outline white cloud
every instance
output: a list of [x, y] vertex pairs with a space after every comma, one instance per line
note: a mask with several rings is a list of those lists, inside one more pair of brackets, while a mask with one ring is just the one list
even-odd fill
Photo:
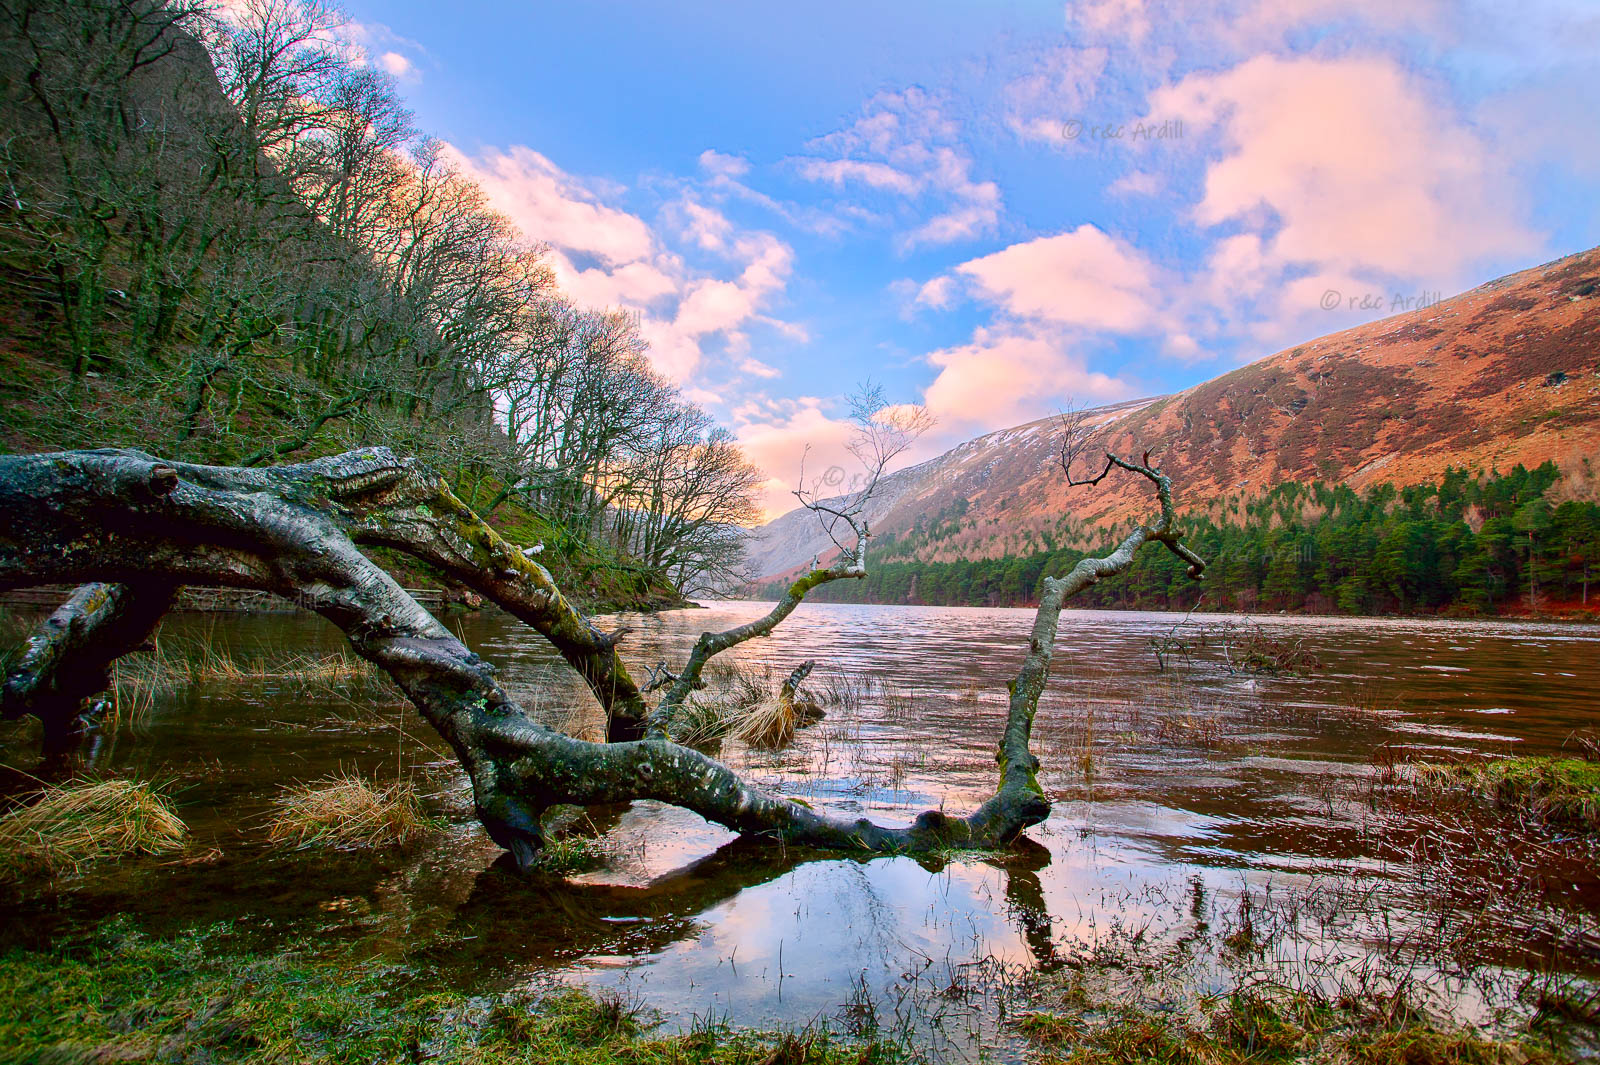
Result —
[[[621, 308], [639, 312], [641, 333], [649, 343], [652, 364], [673, 381], [687, 384], [700, 368], [709, 349], [743, 360], [749, 346], [748, 329], [758, 324], [802, 337], [804, 332], [771, 316], [767, 310], [783, 293], [794, 262], [791, 247], [770, 233], [740, 230], [725, 215], [686, 192], [663, 209], [664, 227], [660, 232], [635, 214], [606, 202], [625, 191], [577, 178], [531, 148], [517, 146], [469, 157], [447, 146], [450, 159], [481, 186], [491, 202], [530, 239], [547, 243], [559, 286], [579, 305]], [[712, 273], [692, 269], [664, 240], [669, 234], [719, 258], [731, 271]], [[701, 161], [725, 175], [738, 169], [729, 157], [713, 154]]]
[[741, 157], [721, 153], [708, 148], [699, 155], [698, 161], [703, 170], [714, 176], [730, 178], [744, 177], [750, 170], [750, 163]]
[[415, 72], [415, 67], [411, 60], [399, 53], [394, 51], [383, 52], [379, 59], [379, 63], [386, 71], [397, 78], [404, 79]]
[[1118, 35], [1137, 45], [1150, 33], [1151, 23], [1145, 0], [1089, 0], [1083, 3], [1068, 5], [1067, 14], [1069, 21], [1075, 19], [1082, 28], [1097, 36]]
[[1155, 269], [1138, 250], [1087, 223], [1071, 231], [1018, 244], [957, 266], [957, 271], [972, 280], [979, 294], [1014, 315], [1096, 330], [1124, 333], [1144, 332], [1155, 327], [1159, 304]]
[[968, 343], [934, 351], [927, 361], [940, 372], [925, 392], [924, 402], [938, 421], [941, 437], [952, 440], [999, 427], [1016, 425], [1048, 415], [1069, 400], [1108, 402], [1136, 395], [1137, 387], [1125, 380], [1088, 369], [1067, 333], [1031, 327], [980, 327]]
[[921, 188], [921, 180], [884, 163], [846, 159], [830, 160], [806, 159], [799, 162], [799, 173], [808, 180], [829, 183], [838, 189], [850, 182], [858, 182], [877, 189], [886, 190], [908, 196], [915, 195]]
[[781, 377], [781, 371], [755, 358], [746, 358], [740, 364], [739, 369], [746, 374], [767, 379]]
[[871, 195], [896, 197], [881, 214], [850, 203], [838, 209], [859, 221], [897, 224], [903, 227], [896, 243], [903, 252], [924, 244], [941, 244], [970, 239], [996, 228], [1003, 208], [1000, 188], [994, 181], [978, 181], [972, 176], [973, 160], [959, 140], [960, 127], [947, 117], [933, 96], [914, 87], [901, 92], [880, 93], [865, 104], [864, 114], [848, 126], [813, 140], [806, 145], [811, 154], [790, 161], [801, 177], [846, 193], [852, 185]]
[[1162, 174], [1149, 171], [1134, 170], [1123, 175], [1112, 182], [1107, 189], [1109, 194], [1122, 197], [1144, 196], [1149, 197], [1157, 195], [1166, 188], [1166, 179]]
[[1083, 119], [1107, 72], [1110, 50], [1104, 46], [1081, 47], [1068, 45], [1053, 48], [1040, 55], [1029, 71], [1006, 86], [1003, 93], [1006, 124], [1021, 138], [1060, 145], [1064, 143], [1062, 128], [1064, 120], [1071, 118]]

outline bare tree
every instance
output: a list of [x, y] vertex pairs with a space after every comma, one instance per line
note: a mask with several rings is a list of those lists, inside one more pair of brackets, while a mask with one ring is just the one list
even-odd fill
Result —
[[637, 320], [621, 311], [578, 309], [560, 296], [540, 246], [523, 238], [437, 145], [418, 133], [392, 79], [339, 44], [339, 15], [323, 0], [240, 0], [223, 20], [178, 0], [23, 0], [0, 6], [0, 61], [18, 76], [0, 79], [0, 291], [49, 318], [26, 348], [38, 352], [12, 412], [9, 392], [0, 425], [11, 448], [64, 448], [133, 442], [182, 460], [257, 466], [348, 449], [376, 439], [427, 462], [487, 516], [509, 502], [539, 513], [556, 531], [558, 549], [577, 554], [611, 545], [643, 555], [636, 568], [694, 590], [714, 584], [736, 563], [740, 545], [732, 526], [749, 517], [749, 469], [733, 442], [650, 368]]
[[360, 552], [358, 544], [388, 547], [441, 567], [546, 636], [616, 717], [644, 710], [643, 698], [615, 652], [618, 634], [603, 633], [570, 605], [544, 569], [499, 537], [434, 476], [380, 448], [293, 466], [252, 469], [185, 465], [126, 450], [0, 457], [0, 589], [66, 581], [112, 581], [128, 589], [111, 596], [81, 593], [37, 636], [5, 686], [4, 712], [56, 715], [48, 730], [61, 734], [78, 690], [59, 690], [56, 679], [103, 665], [150, 631], [171, 588], [186, 584], [255, 588], [294, 598], [342, 628], [357, 653], [389, 672], [432, 726], [449, 742], [472, 783], [478, 816], [492, 837], [526, 866], [542, 847], [541, 815], [549, 806], [654, 799], [685, 807], [734, 830], [823, 846], [871, 852], [1002, 846], [1050, 813], [1030, 747], [1032, 721], [1049, 671], [1062, 602], [1074, 593], [1128, 567], [1138, 549], [1153, 539], [1188, 560], [1192, 577], [1204, 566], [1179, 540], [1169, 481], [1154, 467], [1108, 457], [1109, 465], [1138, 472], [1155, 486], [1161, 515], [1134, 530], [1104, 558], [1086, 558], [1063, 577], [1045, 579], [1024, 662], [1010, 685], [1010, 706], [998, 749], [999, 778], [994, 795], [967, 817], [926, 810], [905, 828], [837, 818], [755, 788], [723, 764], [668, 739], [672, 706], [692, 691], [711, 656], [772, 631], [816, 585], [865, 574], [866, 531], [847, 506], [829, 508], [856, 536], [850, 551], [795, 581], [775, 609], [755, 622], [700, 637], [682, 668], [662, 680], [667, 692], [649, 715], [644, 739], [590, 744], [531, 722], [494, 679], [494, 668], [467, 648]]
[[764, 474], [746, 459], [730, 432], [714, 425], [708, 415], [690, 404], [676, 404], [626, 469], [627, 484], [613, 508], [612, 529], [620, 547], [644, 564], [666, 574], [683, 595], [716, 594], [742, 583], [739, 567], [745, 553], [742, 528], [759, 520], [754, 494]]
[[871, 534], [864, 514], [868, 503], [877, 493], [890, 465], [909, 450], [934, 424], [934, 417], [921, 405], [889, 405], [882, 386], [866, 381], [849, 397], [850, 417], [855, 427], [846, 447], [861, 466], [844, 495], [824, 495], [829, 485], [827, 474], [807, 480], [803, 454], [798, 486], [793, 493], [801, 506], [815, 516], [820, 526], [841, 553], [859, 553], [864, 568], [865, 544]]

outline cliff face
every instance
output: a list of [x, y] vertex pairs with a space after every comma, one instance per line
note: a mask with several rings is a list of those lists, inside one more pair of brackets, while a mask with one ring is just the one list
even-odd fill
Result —
[[[1151, 455], [1174, 479], [1181, 509], [1208, 509], [1229, 495], [1250, 494], [1288, 480], [1407, 484], [1435, 480], [1448, 466], [1485, 470], [1553, 461], [1577, 473], [1600, 456], [1600, 249], [1593, 249], [1487, 283], [1448, 300], [1293, 347], [1174, 395], [1098, 408], [1090, 413], [1097, 447]], [[896, 473], [873, 515], [876, 533], [903, 541], [905, 555], [931, 561], [1002, 556], [1030, 551], [1068, 527], [1138, 517], [1150, 506], [1142, 484], [1115, 476], [1097, 488], [1068, 489], [1057, 463], [1059, 420], [1051, 418], [978, 437], [927, 463]], [[791, 512], [755, 531], [752, 542], [753, 571], [764, 576], [786, 573], [831, 546], [805, 512]]]

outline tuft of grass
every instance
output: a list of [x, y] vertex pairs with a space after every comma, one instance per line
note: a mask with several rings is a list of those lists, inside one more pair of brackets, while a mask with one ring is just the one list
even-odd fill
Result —
[[776, 695], [770, 695], [738, 712], [732, 723], [731, 732], [739, 740], [751, 746], [769, 749], [780, 749], [793, 741], [796, 731], [797, 720], [793, 700]]
[[151, 785], [142, 782], [113, 779], [48, 788], [0, 819], [0, 880], [22, 880], [34, 876], [76, 872], [85, 864], [137, 854], [161, 854], [183, 847], [188, 829], [169, 804]]
[[1574, 758], [1518, 757], [1492, 761], [1452, 764], [1419, 763], [1412, 768], [1418, 784], [1461, 789], [1509, 808], [1527, 810], [1554, 824], [1600, 833], [1600, 761]]
[[610, 859], [611, 847], [603, 841], [587, 836], [566, 836], [546, 840], [535, 858], [530, 871], [561, 877], [587, 872], [602, 867]]
[[729, 732], [729, 718], [727, 706], [720, 702], [701, 699], [691, 696], [678, 709], [673, 717], [670, 731], [674, 740], [679, 743], [691, 746], [703, 746], [720, 742]]
[[274, 803], [276, 812], [268, 826], [268, 837], [273, 843], [293, 849], [317, 847], [346, 850], [404, 846], [432, 825], [411, 785], [403, 781], [380, 787], [353, 772], [346, 772], [318, 782], [288, 787]]
[[644, 1029], [642, 1004], [610, 990], [594, 996], [573, 988], [536, 1001], [503, 1000], [491, 1011], [490, 1022], [499, 1038], [516, 1046], [535, 1044], [553, 1037], [562, 1042], [592, 1047], [616, 1039], [637, 1037]]
[[734, 664], [726, 664], [709, 673], [710, 692], [692, 696], [681, 705], [673, 717], [671, 732], [676, 741], [689, 745], [705, 745], [717, 743], [731, 734], [740, 734], [745, 728], [747, 719], [765, 703], [776, 698], [771, 675], [766, 672], [756, 673]]

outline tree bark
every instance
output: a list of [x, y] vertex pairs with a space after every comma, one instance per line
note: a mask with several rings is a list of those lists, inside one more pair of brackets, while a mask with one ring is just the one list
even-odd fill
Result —
[[143, 647], [173, 602], [177, 588], [168, 582], [146, 581], [135, 584], [89, 583], [79, 588], [30, 637], [0, 689], [0, 714], [9, 719], [31, 713], [41, 721], [46, 756], [58, 756], [71, 750], [78, 742], [83, 701], [109, 688], [111, 666], [121, 656]]
[[[495, 668], [468, 649], [357, 548], [357, 543], [383, 544], [435, 564], [545, 634], [610, 709], [645, 716], [643, 698], [615, 653], [615, 637], [599, 631], [566, 601], [546, 571], [490, 530], [435, 477], [382, 449], [367, 449], [298, 465], [259, 469], [184, 465], [132, 451], [103, 450], [0, 457], [0, 590], [60, 581], [115, 582], [139, 589], [195, 584], [255, 589], [279, 594], [323, 615], [346, 633], [356, 653], [387, 671], [454, 751], [472, 783], [477, 817], [525, 869], [542, 846], [540, 815], [553, 804], [590, 805], [649, 798], [684, 807], [733, 830], [826, 847], [873, 852], [1002, 847], [1050, 812], [1029, 747], [1032, 721], [1048, 670], [1062, 602], [1076, 591], [1128, 566], [1139, 547], [1153, 538], [1190, 559], [1172, 528], [1170, 487], [1156, 471], [1130, 466], [1157, 482], [1164, 513], [1155, 525], [1138, 527], [1106, 559], [1085, 559], [1064, 578], [1047, 581], [1023, 667], [1011, 685], [1010, 710], [999, 750], [1000, 780], [995, 796], [965, 819], [930, 809], [905, 828], [837, 818], [758, 789], [708, 756], [670, 742], [659, 706], [646, 739], [589, 744], [532, 722], [494, 680]], [[771, 631], [817, 583], [864, 573], [865, 531], [846, 560], [802, 577], [768, 616], [726, 632], [703, 634], [663, 702], [692, 690], [707, 659], [728, 647]], [[131, 595], [129, 620], [111, 627], [132, 632], [157, 599]], [[100, 655], [130, 647], [127, 636], [98, 641]], [[85, 589], [74, 611], [91, 614], [94, 592]]]

